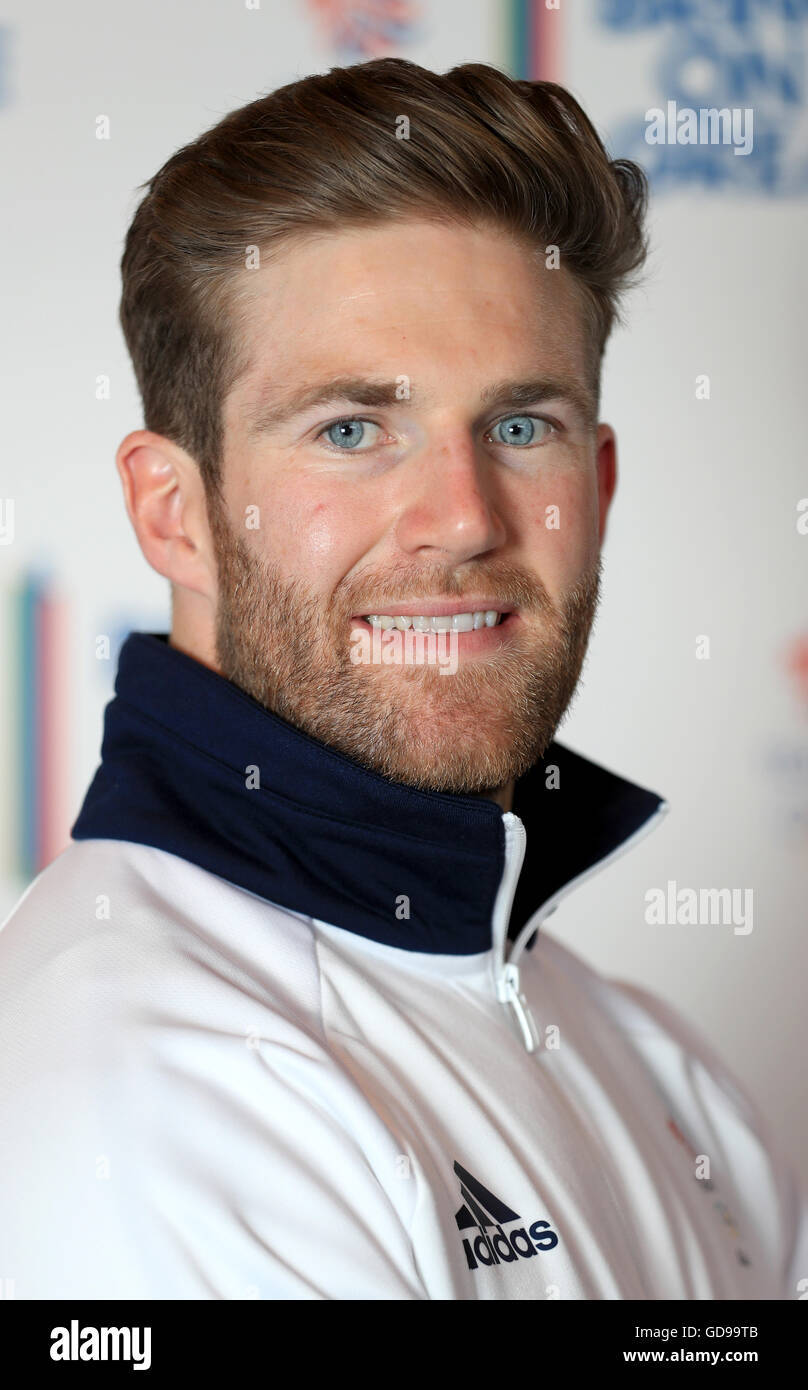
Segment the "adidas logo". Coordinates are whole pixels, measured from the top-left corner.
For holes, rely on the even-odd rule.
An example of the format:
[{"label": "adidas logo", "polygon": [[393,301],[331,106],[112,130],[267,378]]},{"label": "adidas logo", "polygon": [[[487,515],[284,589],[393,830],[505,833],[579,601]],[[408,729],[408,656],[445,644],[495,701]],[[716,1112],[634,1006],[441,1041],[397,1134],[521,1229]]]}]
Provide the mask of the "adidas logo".
[{"label": "adidas logo", "polygon": [[[460,1181],[460,1189],[464,1203],[456,1213],[455,1218],[459,1231],[465,1231],[477,1227],[478,1233],[474,1239],[463,1237],[462,1241],[469,1269],[474,1270],[480,1265],[487,1266],[513,1262],[520,1258],[529,1258],[554,1248],[558,1243],[558,1236],[549,1227],[549,1221],[536,1220],[527,1231],[524,1226],[506,1234],[502,1227],[521,1220],[520,1216],[492,1193],[455,1160],[453,1167]],[[488,1227],[493,1228],[493,1234],[488,1234]]]}]

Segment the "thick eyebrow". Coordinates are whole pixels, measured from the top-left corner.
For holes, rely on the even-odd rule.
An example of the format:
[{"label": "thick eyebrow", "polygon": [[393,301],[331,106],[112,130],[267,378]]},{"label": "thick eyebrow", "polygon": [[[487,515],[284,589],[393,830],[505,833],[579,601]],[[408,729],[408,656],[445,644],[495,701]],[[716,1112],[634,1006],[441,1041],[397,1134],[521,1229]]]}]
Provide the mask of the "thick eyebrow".
[{"label": "thick eyebrow", "polygon": [[373,408],[382,408],[401,403],[396,394],[400,387],[395,381],[374,381],[360,377],[335,377],[279,397],[271,382],[265,384],[260,397],[246,412],[248,432],[253,435],[270,432],[303,412],[316,406],[341,402]]},{"label": "thick eyebrow", "polygon": [[583,426],[588,429],[595,427],[597,412],[597,402],[592,392],[576,381],[568,378],[547,378],[543,377],[518,381],[505,380],[483,390],[481,400],[489,409],[513,406],[524,407],[543,404],[551,400],[558,400],[570,406],[576,411]]},{"label": "thick eyebrow", "polygon": [[[401,381],[376,381],[367,378],[342,376],[319,382],[279,398],[270,382],[265,385],[258,399],[245,412],[248,433],[253,436],[272,431],[307,410],[319,405],[344,403],[348,405],[375,408],[411,405],[417,394],[412,390],[407,398],[401,399]],[[505,380],[485,388],[481,394],[481,404],[489,409],[508,406],[523,407],[542,404],[552,399],[565,402],[573,408],[586,428],[592,428],[595,422],[597,406],[592,393],[575,381],[564,378],[552,379],[546,377],[523,380]]]}]

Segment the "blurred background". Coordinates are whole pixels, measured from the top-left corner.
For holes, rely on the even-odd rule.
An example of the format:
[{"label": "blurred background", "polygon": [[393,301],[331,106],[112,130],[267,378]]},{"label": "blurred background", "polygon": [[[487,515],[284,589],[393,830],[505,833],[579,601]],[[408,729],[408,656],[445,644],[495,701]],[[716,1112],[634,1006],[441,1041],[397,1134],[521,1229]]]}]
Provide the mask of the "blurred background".
[{"label": "blurred background", "polygon": [[[808,2],[797,0],[599,0],[551,5],[542,0],[142,0],[135,6],[102,0],[7,2],[0,18],[0,112],[5,198],[0,266],[4,302],[2,472],[0,479],[0,918],[6,915],[36,873],[63,849],[99,755],[103,709],[112,693],[118,648],[129,630],[169,630],[169,586],[143,560],[124,510],[113,456],[123,435],[143,424],[135,383],[117,320],[121,244],[144,182],[179,147],[231,110],[300,75],[384,54],[398,54],[440,71],[463,61],[488,61],[519,77],[552,79],[568,86],[592,119],[612,155],[638,159],[652,179],[651,252],[644,285],[632,293],[606,355],[602,417],[617,429],[620,477],[605,547],[603,599],[578,696],[558,740],[668,798],[671,812],[650,837],[574,892],[552,918],[551,933],[603,971],[661,993],[707,1036],[762,1107],[776,1139],[808,1182],[808,1115],[803,1060],[808,1044],[808,469],[804,444],[808,420],[804,339],[808,173]],[[753,930],[741,935],[730,924],[648,925],[645,894],[682,888],[753,890]],[[711,107],[753,112],[753,147],[678,141],[672,113]],[[669,121],[663,144],[646,140],[652,107]]]}]

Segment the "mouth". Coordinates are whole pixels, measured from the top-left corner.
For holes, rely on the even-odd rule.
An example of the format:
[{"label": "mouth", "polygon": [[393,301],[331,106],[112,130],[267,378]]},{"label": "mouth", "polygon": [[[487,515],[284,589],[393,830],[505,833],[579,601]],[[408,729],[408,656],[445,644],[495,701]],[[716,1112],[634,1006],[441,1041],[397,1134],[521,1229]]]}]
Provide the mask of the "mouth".
[{"label": "mouth", "polygon": [[[515,610],[492,605],[458,608],[456,604],[427,604],[422,601],[420,606],[428,608],[426,613],[396,611],[397,605],[393,605],[394,612],[357,615],[352,622],[352,628],[366,633],[368,642],[379,645],[380,651],[405,644],[405,652],[415,645],[414,664],[421,665],[417,644],[439,644],[443,649],[448,644],[455,655],[463,662],[479,659],[495,659],[510,642],[514,632],[520,627],[521,619]],[[443,612],[429,611],[442,606]],[[405,655],[403,664],[409,664]]]},{"label": "mouth", "polygon": [[389,612],[364,613],[355,615],[354,620],[384,631],[395,629],[402,631],[467,633],[501,627],[516,618],[513,610],[507,607],[501,608],[492,603],[470,605],[461,609],[457,605],[445,604],[423,604],[424,611],[417,611],[415,607],[392,605]]}]

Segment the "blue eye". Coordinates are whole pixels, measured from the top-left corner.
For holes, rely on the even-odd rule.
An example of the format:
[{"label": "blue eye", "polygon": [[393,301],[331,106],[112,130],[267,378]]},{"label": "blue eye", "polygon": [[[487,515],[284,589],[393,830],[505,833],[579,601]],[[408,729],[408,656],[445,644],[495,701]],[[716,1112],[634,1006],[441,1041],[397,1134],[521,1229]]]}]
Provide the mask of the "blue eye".
[{"label": "blue eye", "polygon": [[545,426],[548,431],[552,428],[547,421],[530,415],[513,415],[504,418],[494,426],[492,432],[497,443],[503,443],[522,447],[538,442],[535,438],[535,426],[537,422]]},{"label": "blue eye", "polygon": [[346,452],[351,451],[357,451],[357,447],[365,440],[367,426],[378,429],[372,422],[351,417],[333,423],[322,432],[322,436],[336,448]]}]

